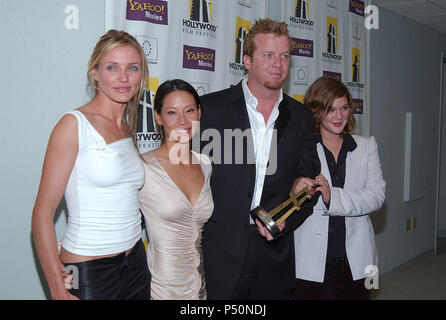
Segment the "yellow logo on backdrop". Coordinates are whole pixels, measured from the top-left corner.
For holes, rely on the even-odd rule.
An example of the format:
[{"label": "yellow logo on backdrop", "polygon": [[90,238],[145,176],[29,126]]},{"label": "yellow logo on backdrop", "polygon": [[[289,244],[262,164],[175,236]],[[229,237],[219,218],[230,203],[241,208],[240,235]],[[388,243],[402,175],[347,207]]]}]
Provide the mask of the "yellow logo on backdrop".
[{"label": "yellow logo on backdrop", "polygon": [[155,94],[159,86],[159,78],[149,78],[149,80],[147,82],[147,88],[151,93]]},{"label": "yellow logo on backdrop", "polygon": [[154,5],[149,2],[145,3],[144,2],[136,1],[129,0],[128,3],[131,6],[130,11],[149,11],[153,12],[160,13],[164,12],[165,8],[166,8],[164,4],[158,4]]},{"label": "yellow logo on backdrop", "polygon": [[294,5],[295,11],[295,16],[304,19],[309,19],[309,4],[310,0],[295,0],[295,7]]},{"label": "yellow logo on backdrop", "polygon": [[305,95],[301,95],[293,94],[292,97],[296,100],[302,103],[303,103]]},{"label": "yellow logo on backdrop", "polygon": [[249,30],[251,26],[251,21],[247,20],[237,17],[236,20],[236,26],[235,43],[236,41],[235,50],[235,62],[241,64],[243,64],[243,49],[244,38]]},{"label": "yellow logo on backdrop", "polygon": [[199,21],[208,23],[212,23],[212,1],[214,0],[190,0],[190,19],[195,21]]},{"label": "yellow logo on backdrop", "polygon": [[138,114],[136,136],[138,142],[138,146],[139,150],[143,153],[149,150],[155,149],[159,147],[161,143],[161,133],[157,132],[153,109],[155,92],[157,91],[159,84],[159,78],[151,78],[149,77],[141,100],[140,100],[138,108]]},{"label": "yellow logo on backdrop", "polygon": [[352,90],[361,92],[364,88],[365,84],[361,82],[361,52],[362,51],[357,48],[353,48],[352,51],[352,72],[351,81],[347,84],[350,88]]},{"label": "yellow logo on backdrop", "polygon": [[338,19],[328,16],[327,17],[327,52],[336,54],[337,52],[338,54]]},{"label": "yellow logo on backdrop", "polygon": [[187,60],[214,60],[214,53],[197,52],[193,52],[186,49],[185,51],[187,56]]},{"label": "yellow logo on backdrop", "polygon": [[352,82],[359,82],[360,80],[360,66],[361,56],[361,52],[359,49],[355,48],[353,48],[352,51],[352,63],[353,61],[352,68]]},{"label": "yellow logo on backdrop", "polygon": [[314,31],[314,26],[315,22],[310,19],[310,0],[294,0],[294,16],[290,16],[290,22],[289,26],[292,28],[296,28],[302,30]]}]

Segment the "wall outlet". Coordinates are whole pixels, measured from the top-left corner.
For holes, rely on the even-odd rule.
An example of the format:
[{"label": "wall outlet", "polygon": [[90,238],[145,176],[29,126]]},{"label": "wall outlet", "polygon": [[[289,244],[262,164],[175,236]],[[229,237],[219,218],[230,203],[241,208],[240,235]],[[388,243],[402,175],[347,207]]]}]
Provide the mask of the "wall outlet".
[{"label": "wall outlet", "polygon": [[416,229],[417,227],[417,217],[416,216],[412,218],[412,229]]},{"label": "wall outlet", "polygon": [[405,229],[406,233],[408,231],[410,231],[411,227],[411,219],[409,218],[405,220]]}]

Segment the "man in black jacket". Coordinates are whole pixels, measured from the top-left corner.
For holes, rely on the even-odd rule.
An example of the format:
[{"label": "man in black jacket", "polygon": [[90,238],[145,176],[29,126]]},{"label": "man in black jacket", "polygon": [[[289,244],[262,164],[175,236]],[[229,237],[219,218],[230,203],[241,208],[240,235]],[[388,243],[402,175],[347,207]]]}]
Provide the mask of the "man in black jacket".
[{"label": "man in black jacket", "polygon": [[282,235],[274,240],[268,231],[257,221],[250,219],[250,210],[259,205],[269,211],[286,200],[291,190],[297,193],[306,186],[312,188],[315,184],[314,177],[320,173],[320,165],[317,154],[312,112],[303,105],[282,92],[282,85],[288,74],[290,62],[290,40],[286,24],[266,18],[257,20],[245,37],[243,61],[248,72],[246,77],[234,87],[206,95],[201,98],[202,106],[201,126],[203,139],[207,129],[220,134],[221,142],[217,139],[204,146],[202,152],[210,151],[209,155],[213,163],[211,186],[214,202],[214,213],[203,229],[203,253],[208,299],[290,299],[295,281],[295,268],[293,231],[312,213],[312,209],[318,198],[318,193],[304,203],[301,210],[292,214],[280,227]]}]

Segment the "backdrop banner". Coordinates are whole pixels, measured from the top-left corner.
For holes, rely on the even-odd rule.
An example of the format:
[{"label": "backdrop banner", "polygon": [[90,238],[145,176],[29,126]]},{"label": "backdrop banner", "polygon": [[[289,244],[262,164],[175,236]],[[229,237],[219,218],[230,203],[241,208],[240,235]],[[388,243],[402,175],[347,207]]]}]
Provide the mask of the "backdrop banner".
[{"label": "backdrop banner", "polygon": [[345,83],[351,92],[355,109],[354,113],[357,120],[357,132],[362,133],[361,125],[365,111],[366,92],[367,66],[367,31],[364,25],[364,17],[365,5],[363,1],[357,0],[281,0],[282,13],[281,18],[288,24],[292,43],[290,75],[287,84],[287,93],[302,102],[306,91],[319,76],[327,76],[336,78]]},{"label": "backdrop banner", "polygon": [[166,80],[178,78],[185,80],[192,84],[200,95],[226,88],[239,82],[244,75],[243,56],[243,39],[255,19],[266,16],[266,0],[137,0],[106,0],[105,25],[106,31],[110,29],[123,30],[135,36],[144,50],[149,67],[149,81],[139,108],[139,115],[137,134],[138,146],[141,153],[157,148],[160,144],[160,135],[156,130],[153,113],[153,99],[159,85]]}]

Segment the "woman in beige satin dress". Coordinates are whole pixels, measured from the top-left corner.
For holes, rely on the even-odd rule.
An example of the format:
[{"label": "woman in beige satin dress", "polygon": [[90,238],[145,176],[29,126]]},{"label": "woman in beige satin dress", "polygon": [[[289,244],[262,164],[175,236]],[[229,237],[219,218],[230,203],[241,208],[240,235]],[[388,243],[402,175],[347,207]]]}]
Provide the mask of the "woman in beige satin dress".
[{"label": "woman in beige satin dress", "polygon": [[143,154],[146,183],[139,193],[140,208],[144,214],[149,240],[147,256],[149,268],[152,274],[151,299],[157,300],[206,299],[205,281],[201,245],[203,224],[212,216],[213,202],[210,188],[211,164],[207,157],[191,151],[190,144],[197,123],[201,115],[198,95],[193,87],[183,80],[176,79],[162,83],[156,93],[154,104],[156,122],[161,128],[164,141],[160,148]]}]

